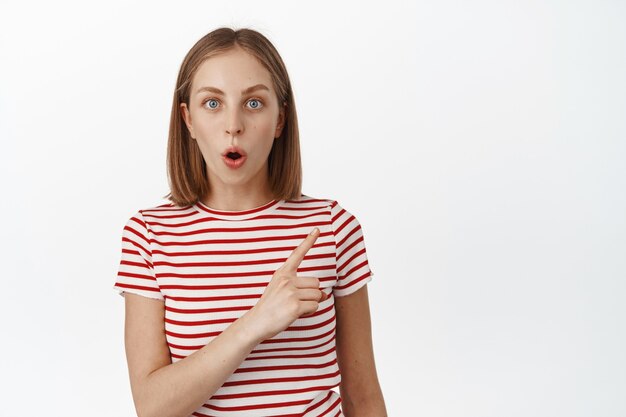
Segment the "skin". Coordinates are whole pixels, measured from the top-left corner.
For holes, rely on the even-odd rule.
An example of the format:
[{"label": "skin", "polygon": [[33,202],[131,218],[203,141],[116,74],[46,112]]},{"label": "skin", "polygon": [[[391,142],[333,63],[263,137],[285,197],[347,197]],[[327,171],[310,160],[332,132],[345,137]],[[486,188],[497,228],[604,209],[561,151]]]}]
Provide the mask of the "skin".
[{"label": "skin", "polygon": [[[284,124],[285,108],[279,104],[270,74],[256,58],[237,46],[229,51],[208,59],[199,68],[192,81],[189,108],[185,102],[180,105],[184,120],[191,135],[197,142],[206,163],[211,193],[203,202],[210,207],[222,210],[243,210],[260,206],[268,202],[273,198],[268,179],[268,157],[274,141],[280,136]],[[238,169],[231,169],[224,164],[221,155],[229,145],[239,146],[247,153],[247,161]],[[264,84],[269,90],[260,89],[242,96],[242,90],[258,84]],[[208,91],[196,92],[207,85],[223,91],[223,95]]]},{"label": "skin", "polygon": [[[125,339],[133,395],[139,416],[186,416],[196,409],[224,383],[258,343],[286,326],[271,316],[282,310],[281,320],[291,322],[304,314],[311,314],[317,310],[320,294],[318,278],[296,276],[297,267],[314,243],[316,236],[308,236],[274,277],[257,305],[210,343],[183,360],[172,365],[164,331],[164,303],[133,294],[126,294],[126,312]],[[223,210],[245,210],[263,205],[274,197],[270,190],[267,172],[267,159],[274,140],[281,135],[285,118],[285,108],[279,104],[269,72],[252,56],[238,47],[204,61],[192,81],[190,105],[181,104],[181,113],[192,138],[196,140],[206,162],[211,192],[203,202],[210,207]],[[335,298],[337,329],[337,359],[343,379],[339,387],[342,398],[342,409],[346,417],[387,417],[383,396],[375,369],[367,289],[366,285],[348,296]],[[229,145],[239,146],[247,153],[248,159],[238,170],[229,169],[220,156]],[[257,84],[266,85],[269,91],[259,90],[243,95],[242,90]],[[197,89],[206,86],[216,87],[224,93],[220,95],[207,91],[196,93]],[[266,334],[258,335],[259,329],[263,329]]]},{"label": "skin", "polygon": [[336,321],[337,321],[336,340],[337,359],[341,374],[340,392],[342,399],[342,410],[346,417],[386,417],[387,413],[383,395],[378,379],[375,365],[372,338],[370,313],[367,284],[353,293],[342,297],[335,297]]}]

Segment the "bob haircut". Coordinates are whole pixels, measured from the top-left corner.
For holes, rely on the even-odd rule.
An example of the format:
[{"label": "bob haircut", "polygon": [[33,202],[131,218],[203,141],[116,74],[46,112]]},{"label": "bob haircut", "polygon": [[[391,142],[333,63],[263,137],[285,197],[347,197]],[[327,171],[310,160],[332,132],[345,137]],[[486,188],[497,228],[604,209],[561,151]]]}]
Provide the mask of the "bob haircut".
[{"label": "bob haircut", "polygon": [[180,106],[183,102],[190,106],[190,91],[193,78],[201,64],[208,59],[238,46],[254,56],[270,73],[277,95],[278,100],[285,108],[285,121],[280,137],[275,139],[268,158],[268,172],[269,184],[275,199],[299,199],[301,195],[302,173],[297,115],[291,84],[284,62],[271,42],[263,35],[255,30],[244,28],[236,30],[223,27],[212,31],[203,37],[189,50],[180,67],[172,103],[167,152],[167,170],[170,192],[164,197],[179,207],[186,207],[203,199],[210,193],[206,164],[196,141],[192,139],[183,118]]}]

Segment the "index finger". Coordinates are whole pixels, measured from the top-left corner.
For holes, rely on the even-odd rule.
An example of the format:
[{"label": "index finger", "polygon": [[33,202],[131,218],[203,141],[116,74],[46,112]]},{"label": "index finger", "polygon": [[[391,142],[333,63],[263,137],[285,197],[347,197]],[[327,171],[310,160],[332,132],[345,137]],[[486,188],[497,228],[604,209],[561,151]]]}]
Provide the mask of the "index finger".
[{"label": "index finger", "polygon": [[287,259],[283,265],[283,268],[291,269],[295,271],[302,261],[304,257],[309,250],[313,245],[319,235],[319,230],[316,226],[311,233],[294,249]]}]

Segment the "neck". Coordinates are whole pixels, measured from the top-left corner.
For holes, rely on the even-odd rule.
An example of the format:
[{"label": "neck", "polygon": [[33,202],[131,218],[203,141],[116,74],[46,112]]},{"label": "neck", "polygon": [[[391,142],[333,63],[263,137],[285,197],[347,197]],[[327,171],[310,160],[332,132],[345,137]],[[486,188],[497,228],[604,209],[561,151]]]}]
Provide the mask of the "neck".
[{"label": "neck", "polygon": [[264,205],[276,197],[267,189],[258,189],[244,191],[235,189],[230,189],[225,192],[215,192],[211,193],[201,200],[202,202],[209,207],[217,210],[234,211],[240,211],[255,208]]}]

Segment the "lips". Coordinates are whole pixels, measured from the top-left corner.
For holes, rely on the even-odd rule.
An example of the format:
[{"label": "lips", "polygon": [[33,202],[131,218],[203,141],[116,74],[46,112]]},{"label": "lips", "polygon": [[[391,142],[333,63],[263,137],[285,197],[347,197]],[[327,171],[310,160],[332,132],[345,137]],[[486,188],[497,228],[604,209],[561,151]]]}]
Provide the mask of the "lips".
[{"label": "lips", "polygon": [[222,154],[222,156],[228,158],[232,160],[236,160],[242,157],[243,157],[247,156],[246,152],[242,149],[236,146],[229,146]]},{"label": "lips", "polygon": [[[228,168],[235,169],[239,168],[244,164],[248,157],[244,156],[240,156],[237,158],[225,156],[223,156],[222,159]],[[231,156],[231,153],[227,154]]]},{"label": "lips", "polygon": [[240,168],[244,164],[247,159],[247,155],[244,150],[236,146],[229,146],[222,154],[222,159],[228,168],[235,169]]}]

